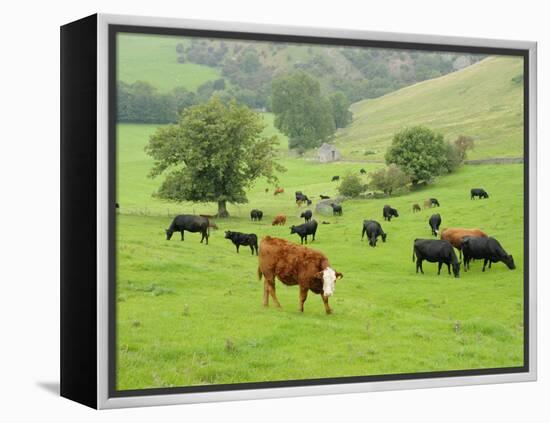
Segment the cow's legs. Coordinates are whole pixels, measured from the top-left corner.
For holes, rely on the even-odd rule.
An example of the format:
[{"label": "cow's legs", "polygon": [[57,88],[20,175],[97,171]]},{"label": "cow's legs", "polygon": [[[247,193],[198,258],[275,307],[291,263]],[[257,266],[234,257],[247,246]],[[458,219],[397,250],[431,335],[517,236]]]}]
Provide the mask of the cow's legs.
[{"label": "cow's legs", "polygon": [[321,297],[323,301],[325,308],[326,314],[331,314],[332,312],[332,310],[329,305],[328,301],[328,297],[327,297],[323,294],[321,294]]},{"label": "cow's legs", "polygon": [[236,249],[237,253],[239,253],[239,249],[240,245],[238,244],[236,244]]},{"label": "cow's legs", "polygon": [[484,259],[484,263],[483,265],[482,272],[484,272],[488,261],[488,259]]},{"label": "cow's legs", "polygon": [[443,263],[442,262],[438,262],[438,275],[440,275],[441,268]]},{"label": "cow's legs", "polygon": [[181,241],[184,241],[184,232],[182,229],[181,234]]},{"label": "cow's legs", "polygon": [[418,274],[418,269],[420,269],[421,273],[424,274],[422,266],[422,261],[423,260],[419,259],[417,261],[417,272]]},{"label": "cow's legs", "polygon": [[300,287],[299,300],[299,311],[303,312],[304,310],[304,302],[306,301],[308,293],[308,289],[306,288]]},{"label": "cow's legs", "polygon": [[250,245],[251,253],[251,255],[254,255],[254,246],[252,245]]},{"label": "cow's legs", "polygon": [[275,284],[274,279],[272,283],[268,282],[268,287],[269,293],[270,293],[274,303],[277,307],[281,307],[281,306],[276,296],[275,288]]},{"label": "cow's legs", "polygon": [[449,276],[451,274],[450,267],[450,263],[447,263],[448,272]]},{"label": "cow's legs", "polygon": [[267,278],[264,277],[264,290],[263,301],[263,305],[266,307],[268,307],[269,299],[269,289],[268,285]]}]

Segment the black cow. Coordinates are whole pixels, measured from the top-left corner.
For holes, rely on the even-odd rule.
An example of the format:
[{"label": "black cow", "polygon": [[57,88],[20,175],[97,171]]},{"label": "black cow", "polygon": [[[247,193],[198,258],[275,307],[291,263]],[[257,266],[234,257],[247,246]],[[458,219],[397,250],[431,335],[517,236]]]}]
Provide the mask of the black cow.
[{"label": "black cow", "polygon": [[115,204],[115,208],[118,209],[120,208],[119,204],[117,201]]},{"label": "black cow", "polygon": [[376,246],[378,236],[381,236],[383,242],[386,242],[387,234],[383,230],[381,226],[377,221],[371,220],[364,220],[362,234],[361,239],[362,241],[365,234],[366,234],[369,241],[369,245],[372,247]]},{"label": "black cow", "polygon": [[307,222],[312,219],[312,214],[311,210],[307,210],[303,212],[302,212],[300,216],[300,217],[305,219],[305,222]]},{"label": "black cow", "polygon": [[471,191],[471,200],[472,200],[476,197],[480,198],[478,199],[484,199],[482,198],[488,199],[489,197],[488,193],[483,189],[481,188],[472,188]]},{"label": "black cow", "polygon": [[256,220],[257,221],[261,221],[262,217],[263,217],[263,213],[261,210],[257,209],[253,209],[250,213],[250,216],[252,221]]},{"label": "black cow", "polygon": [[363,168],[361,168],[360,171],[361,174],[366,174],[367,173],[365,169]]},{"label": "black cow", "polygon": [[512,255],[510,255],[505,251],[497,240],[491,237],[463,237],[462,249],[464,258],[464,270],[466,271],[470,269],[470,261],[473,259],[484,259],[484,262],[482,271],[484,272],[488,262],[491,269],[491,262],[503,262],[511,270],[516,268]]},{"label": "black cow", "polygon": [[295,194],[296,202],[299,203],[306,202],[308,206],[312,204],[312,201],[304,194],[300,191],[297,191]]},{"label": "black cow", "polygon": [[330,196],[322,195],[320,195],[320,198],[323,199],[330,199]]},{"label": "black cow", "polygon": [[256,234],[246,234],[238,232],[226,231],[225,234],[225,238],[230,239],[235,246],[238,254],[240,245],[246,245],[250,246],[252,256],[255,251],[258,256],[258,243]]},{"label": "black cow", "polygon": [[331,180],[332,181],[337,181],[341,178],[337,175],[335,176],[333,176]]},{"label": "black cow", "polygon": [[435,206],[440,207],[440,204],[436,198],[430,198],[429,200],[432,206]]},{"label": "black cow", "polygon": [[394,217],[399,217],[398,211],[390,206],[389,205],[385,205],[383,208],[383,216],[384,220],[391,221],[391,218]]},{"label": "black cow", "polygon": [[193,232],[200,232],[202,236],[200,242],[202,243],[205,239],[208,246],[209,230],[209,222],[208,218],[194,215],[177,215],[173,220],[170,226],[166,231],[166,239],[170,240],[174,232],[181,232],[181,241],[185,240],[184,239],[184,231]]},{"label": "black cow", "polygon": [[422,267],[422,261],[426,260],[429,262],[438,263],[438,275],[440,274],[441,268],[443,263],[447,264],[449,275],[451,272],[450,268],[452,264],[453,275],[457,278],[459,277],[460,267],[460,263],[457,258],[453,246],[448,241],[444,240],[415,239],[413,249],[412,261],[415,262],[415,254],[416,256],[416,274],[420,268],[422,274],[424,273]]},{"label": "black cow", "polygon": [[342,206],[338,204],[332,203],[330,204],[333,210],[333,215],[335,216],[337,215],[342,216],[343,210],[342,211]]},{"label": "black cow", "polygon": [[304,238],[307,245],[307,235],[313,235],[312,241],[315,241],[315,236],[318,224],[314,218],[312,220],[300,225],[296,226],[291,226],[291,234],[295,233],[299,235],[301,240],[302,245],[304,241]]},{"label": "black cow", "polygon": [[433,214],[429,219],[429,226],[431,227],[432,233],[433,235],[437,237],[438,233],[441,223],[442,220],[440,214]]}]

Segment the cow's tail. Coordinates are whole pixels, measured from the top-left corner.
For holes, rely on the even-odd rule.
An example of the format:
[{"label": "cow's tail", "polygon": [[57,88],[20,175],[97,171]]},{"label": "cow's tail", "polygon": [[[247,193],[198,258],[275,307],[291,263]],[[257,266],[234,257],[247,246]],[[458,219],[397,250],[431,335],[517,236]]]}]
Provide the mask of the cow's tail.
[{"label": "cow's tail", "polygon": [[261,280],[263,275],[262,271],[261,270],[259,266],[257,271],[258,275],[258,279]]}]

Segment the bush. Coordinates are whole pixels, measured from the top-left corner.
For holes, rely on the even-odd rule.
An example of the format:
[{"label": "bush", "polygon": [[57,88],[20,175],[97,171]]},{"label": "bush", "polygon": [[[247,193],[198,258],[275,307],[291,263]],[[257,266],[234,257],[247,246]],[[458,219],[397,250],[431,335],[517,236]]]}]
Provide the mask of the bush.
[{"label": "bush", "polygon": [[390,164],[387,168],[382,168],[369,174],[370,180],[370,186],[376,190],[384,192],[384,194],[389,195],[397,191],[401,192],[406,190],[407,185],[411,182],[411,178],[404,171],[394,164]]},{"label": "bush", "polygon": [[347,174],[342,180],[338,188],[338,192],[342,195],[348,197],[356,197],[366,190],[366,186],[362,184],[362,182],[359,176],[354,174]]}]

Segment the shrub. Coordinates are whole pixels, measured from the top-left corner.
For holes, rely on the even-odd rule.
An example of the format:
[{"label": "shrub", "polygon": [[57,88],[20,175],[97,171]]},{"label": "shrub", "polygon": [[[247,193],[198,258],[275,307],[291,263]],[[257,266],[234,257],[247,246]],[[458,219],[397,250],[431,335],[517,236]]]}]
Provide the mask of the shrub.
[{"label": "shrub", "polygon": [[397,165],[391,164],[386,168],[382,168],[369,174],[370,180],[370,186],[375,189],[383,192],[387,195],[392,195],[393,192],[406,190],[407,185],[411,182],[411,178],[401,169]]},{"label": "shrub", "polygon": [[365,191],[366,187],[362,183],[361,179],[358,175],[354,174],[347,174],[342,180],[338,188],[338,192],[342,195],[348,197],[358,197],[361,193]]}]

